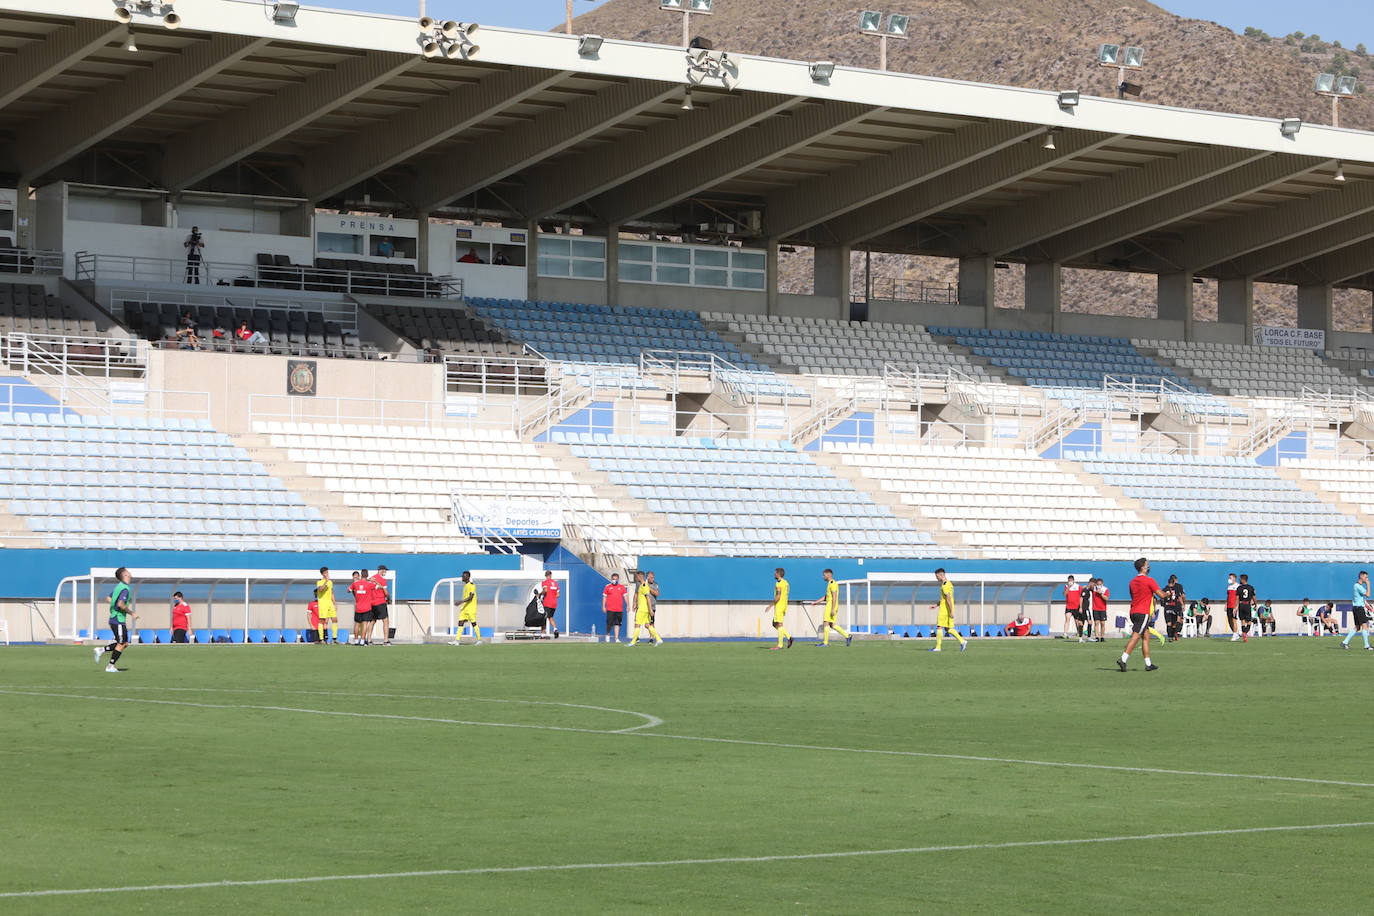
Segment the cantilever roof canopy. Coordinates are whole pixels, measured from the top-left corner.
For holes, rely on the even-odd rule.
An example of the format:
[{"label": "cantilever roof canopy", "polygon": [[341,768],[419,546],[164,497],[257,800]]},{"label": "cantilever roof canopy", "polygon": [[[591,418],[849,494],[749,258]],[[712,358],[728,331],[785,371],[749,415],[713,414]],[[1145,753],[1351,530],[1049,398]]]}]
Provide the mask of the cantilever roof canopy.
[{"label": "cantilever roof canopy", "polygon": [[[131,6],[131,24],[118,22],[112,0],[0,0],[0,174],[32,186],[59,179],[175,191],[198,190],[299,197],[323,206],[663,229],[703,224],[736,238],[953,256],[990,255],[1005,260],[1374,288],[1374,134],[1308,124],[1283,132],[1282,116],[1255,118],[1080,96],[1075,105],[1059,94],[844,67],[816,80],[809,63],[735,55],[686,57],[682,49],[608,40],[593,52],[576,37],[478,26],[441,43],[455,54],[425,57],[416,20],[301,7],[294,18],[275,17],[272,0],[204,0],[178,5],[179,28],[164,28],[159,3]],[[138,52],[124,50],[132,27]]]}]

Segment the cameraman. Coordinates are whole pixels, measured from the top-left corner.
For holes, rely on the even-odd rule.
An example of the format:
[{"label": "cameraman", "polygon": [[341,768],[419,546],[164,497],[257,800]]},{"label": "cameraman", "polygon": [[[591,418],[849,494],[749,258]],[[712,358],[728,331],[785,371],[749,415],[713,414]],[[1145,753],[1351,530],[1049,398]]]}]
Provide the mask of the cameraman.
[{"label": "cameraman", "polygon": [[187,253],[186,276],[185,282],[189,285],[193,283],[199,285],[201,281],[200,266],[203,258],[202,250],[205,246],[202,235],[197,227],[193,226],[190,234],[184,243]]}]

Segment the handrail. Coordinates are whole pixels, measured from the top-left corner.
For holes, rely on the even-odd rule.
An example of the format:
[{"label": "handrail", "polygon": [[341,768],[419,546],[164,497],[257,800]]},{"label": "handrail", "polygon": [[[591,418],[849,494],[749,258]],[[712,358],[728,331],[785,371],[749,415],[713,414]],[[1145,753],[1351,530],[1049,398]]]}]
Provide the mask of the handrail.
[{"label": "handrail", "polygon": [[904,301],[941,304],[958,304],[958,284],[922,279],[910,279],[903,277],[873,277],[872,284],[871,298],[892,301]]},{"label": "handrail", "polygon": [[508,530],[492,526],[479,514],[468,510],[466,499],[455,491],[451,491],[450,498],[453,520],[463,534],[476,540],[480,547],[484,550],[506,555],[516,555],[523,543]]},{"label": "handrail", "polygon": [[227,286],[414,298],[462,299],[463,294],[462,279],[449,276],[434,277],[427,274],[324,268],[307,265],[263,265],[216,261],[207,259],[196,262],[178,259],[103,254],[82,251],[75,254],[75,280],[102,285],[121,282],[140,282],[194,285],[218,286],[222,283]]},{"label": "handrail", "polygon": [[223,292],[224,288],[212,287],[204,291],[131,289],[115,287],[109,291],[109,308],[127,325],[130,317],[125,307],[127,303],[152,303],[184,306],[241,309],[262,309],[321,316],[326,321],[339,324],[343,329],[357,331],[359,305],[353,300],[342,302],[331,299],[297,299],[266,295],[254,289],[244,289],[240,292]]},{"label": "handrail", "polygon": [[63,271],[65,258],[63,250],[25,249],[6,247],[0,247],[0,274],[61,275]]},{"label": "handrail", "polygon": [[[577,529],[582,540],[591,548],[601,547],[600,554],[612,563],[610,569],[600,571],[604,573],[616,569],[628,571],[637,565],[637,553],[628,541],[619,538],[582,503],[571,497],[564,497],[561,506],[564,538],[569,536],[571,529]],[[597,549],[587,550],[593,560],[597,558]]]}]

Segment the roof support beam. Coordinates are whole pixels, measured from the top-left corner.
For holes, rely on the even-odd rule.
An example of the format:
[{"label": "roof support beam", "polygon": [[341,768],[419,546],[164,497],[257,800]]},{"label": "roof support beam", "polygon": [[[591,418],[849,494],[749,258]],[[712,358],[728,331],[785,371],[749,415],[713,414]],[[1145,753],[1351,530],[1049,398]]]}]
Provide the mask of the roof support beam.
[{"label": "roof support beam", "polygon": [[819,228],[818,233],[832,237],[844,243],[856,244],[953,207],[1000,187],[1013,183],[1115,141],[1120,135],[1093,133],[1077,130],[1065,130],[1058,135],[1055,151],[1046,150],[1037,142],[1024,142],[1007,147],[955,170],[945,172],[939,181],[924,181],[831,220]]},{"label": "roof support beam", "polygon": [[420,211],[431,211],[535,164],[657,104],[672,96],[681,94],[681,86],[642,80],[612,85],[595,94],[572,102],[559,111],[547,113],[503,133],[499,138],[468,147],[461,153],[425,164],[419,170],[413,200]]},{"label": "roof support beam", "polygon": [[1358,216],[1374,211],[1374,181],[1361,181],[1266,209],[1247,212],[1189,230],[1176,241],[1155,246],[1155,253],[1166,263],[1178,264],[1186,271],[1199,272],[1206,268],[1219,267],[1218,273],[1227,276],[1250,276],[1270,272],[1256,262],[1245,265],[1254,273],[1242,274],[1228,266],[1245,255],[1332,227]]},{"label": "roof support beam", "polygon": [[673,161],[696,152],[713,142],[749,127],[772,115],[800,104],[799,98],[761,93],[740,93],[712,97],[708,104],[698,97],[696,110],[688,117],[677,117],[648,128],[641,133],[581,154],[567,163],[537,168],[527,175],[527,193],[524,209],[532,218],[552,215]]},{"label": "roof support beam", "polygon": [[178,52],[163,56],[152,67],[86,96],[67,107],[26,128],[17,144],[16,157],[21,174],[35,178],[39,177],[241,60],[269,43],[269,39],[219,33],[208,40],[195,42]]},{"label": "roof support beam", "polygon": [[[1226,264],[1222,273],[1226,275],[1255,276],[1276,272],[1293,265],[1312,260],[1374,238],[1374,212],[1367,212],[1356,217],[1278,245],[1252,252]],[[1366,270],[1374,265],[1366,263]]]},{"label": "roof support beam", "polygon": [[162,177],[164,188],[182,190],[287,135],[297,128],[331,112],[417,64],[422,59],[416,54],[366,53],[346,61],[336,68],[319,72],[303,82],[285,89],[269,101],[254,103],[220,118],[204,128],[188,131],[174,138],[167,144]]},{"label": "roof support beam", "polygon": [[1302,282],[1321,283],[1336,285],[1361,277],[1374,271],[1374,239],[1366,239],[1355,244],[1340,248],[1293,265],[1287,273],[1288,278]]},{"label": "roof support beam", "polygon": [[688,161],[676,161],[623,184],[591,201],[591,208],[611,224],[623,224],[642,217],[807,145],[819,139],[852,126],[882,109],[853,103],[831,102],[796,106],[746,130],[738,130],[695,154]]},{"label": "roof support beam", "polygon": [[84,58],[94,51],[123,37],[127,32],[127,26],[113,21],[103,22],[88,20],[78,20],[72,25],[59,28],[40,41],[34,41],[24,46],[12,57],[0,64],[0,110]]},{"label": "roof support beam", "polygon": [[374,175],[478,124],[560,81],[567,72],[529,69],[513,69],[488,76],[475,86],[462,86],[444,97],[398,115],[386,122],[337,141],[307,157],[310,164],[304,175],[304,196],[315,201],[327,199]]},{"label": "roof support beam", "polygon": [[818,176],[771,196],[765,209],[765,234],[774,238],[784,238],[933,178],[1044,132],[1044,127],[1004,121],[977,124],[921,143],[902,147],[891,153],[871,157],[833,174]]},{"label": "roof support beam", "polygon": [[1036,243],[1139,206],[1151,200],[1215,177],[1269,155],[1265,152],[1210,146],[1189,150],[1176,157],[1159,159],[1078,185],[1046,197],[1035,203],[1006,208],[995,215],[999,218],[982,231],[976,240],[981,251],[999,257],[1028,248]]},{"label": "roof support beam", "polygon": [[1062,262],[1072,262],[1121,241],[1150,232],[1245,196],[1279,184],[1317,168],[1327,161],[1313,157],[1270,155],[1225,172],[1210,180],[1164,194],[1111,218],[1085,225],[1045,242],[1039,249],[1046,256]]}]

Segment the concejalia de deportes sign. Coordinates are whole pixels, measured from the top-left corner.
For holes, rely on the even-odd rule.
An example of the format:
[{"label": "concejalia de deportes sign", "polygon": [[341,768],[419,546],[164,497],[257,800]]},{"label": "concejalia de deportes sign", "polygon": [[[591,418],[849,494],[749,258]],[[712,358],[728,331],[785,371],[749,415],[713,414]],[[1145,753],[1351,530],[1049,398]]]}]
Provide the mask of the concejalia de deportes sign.
[{"label": "concejalia de deportes sign", "polygon": [[460,526],[468,536],[480,536],[484,530],[507,533],[515,538],[547,539],[557,540],[562,538],[561,510],[558,506],[535,502],[518,502],[502,500],[462,499],[459,503],[463,516],[459,521]]},{"label": "concejalia de deportes sign", "polygon": [[1254,329],[1254,341],[1257,345],[1285,347],[1308,350],[1325,351],[1325,330],[1315,329],[1259,327]]}]

